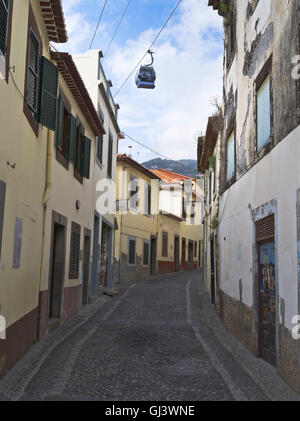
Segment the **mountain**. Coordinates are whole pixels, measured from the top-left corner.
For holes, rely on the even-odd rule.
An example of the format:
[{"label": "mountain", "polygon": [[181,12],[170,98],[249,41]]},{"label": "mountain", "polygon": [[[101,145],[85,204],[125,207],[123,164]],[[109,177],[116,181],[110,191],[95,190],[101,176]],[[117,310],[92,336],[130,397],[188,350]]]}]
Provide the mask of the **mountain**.
[{"label": "mountain", "polygon": [[163,169],[167,170],[187,176],[192,178],[196,177],[197,173],[197,161],[190,159],[184,159],[176,161],[158,158],[142,163],[142,165],[151,170],[158,169]]}]

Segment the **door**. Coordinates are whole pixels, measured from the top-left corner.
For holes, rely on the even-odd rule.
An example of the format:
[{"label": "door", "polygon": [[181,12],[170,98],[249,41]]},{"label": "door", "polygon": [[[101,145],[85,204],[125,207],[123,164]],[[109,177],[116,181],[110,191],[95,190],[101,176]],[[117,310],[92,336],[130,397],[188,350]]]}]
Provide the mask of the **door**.
[{"label": "door", "polygon": [[151,275],[155,275],[156,273],[156,269],[157,251],[157,238],[152,236],[151,239],[151,244],[150,249],[151,247],[150,256],[150,271]]},{"label": "door", "polygon": [[50,291],[49,314],[49,319],[60,319],[61,317],[62,298],[64,279],[64,270],[65,248],[65,227],[56,223],[54,225],[53,234],[52,257],[51,277],[50,284]]},{"label": "door", "polygon": [[84,242],[84,251],[83,272],[83,278],[82,299],[82,305],[84,305],[88,304],[89,292],[89,288],[90,268],[90,258],[91,240],[90,235],[85,235]]},{"label": "door", "polygon": [[268,242],[258,244],[259,256],[259,321],[260,333],[259,337],[261,357],[274,366],[276,365],[276,296],[275,273],[275,244],[273,240]]},{"label": "door", "polygon": [[94,227],[93,248],[92,268],[91,287],[91,296],[94,296],[93,297],[97,296],[100,289],[100,285],[99,264],[99,238],[100,220],[99,216],[95,215],[94,220]]},{"label": "door", "polygon": [[182,269],[185,270],[186,262],[186,240],[184,239],[182,239],[182,254],[181,259],[182,265]]},{"label": "door", "polygon": [[174,259],[175,271],[178,271],[179,269],[179,250],[180,244],[179,242],[180,240],[178,236],[175,236],[174,247]]},{"label": "door", "polygon": [[188,250],[188,266],[189,270],[193,270],[194,253],[194,243],[190,241],[189,243]]},{"label": "door", "polygon": [[214,244],[214,238],[212,237],[210,242],[211,248],[210,253],[211,257],[210,262],[211,260],[211,303],[214,304],[215,304],[215,263]]}]

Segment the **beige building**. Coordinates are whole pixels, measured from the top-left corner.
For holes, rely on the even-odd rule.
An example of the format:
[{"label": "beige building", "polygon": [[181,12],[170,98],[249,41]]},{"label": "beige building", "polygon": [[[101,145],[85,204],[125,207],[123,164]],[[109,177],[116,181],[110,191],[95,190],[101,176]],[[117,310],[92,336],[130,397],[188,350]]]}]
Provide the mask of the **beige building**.
[{"label": "beige building", "polygon": [[6,321],[6,340],[0,340],[0,377],[4,376],[8,370],[26,351],[37,339],[39,312],[40,275],[42,270],[41,259],[41,251],[43,247],[44,213],[42,204],[47,184],[46,172],[47,162],[47,146],[53,139],[55,126],[56,96],[58,74],[56,68],[51,62],[49,42],[64,43],[67,39],[62,9],[59,2],[30,0],[22,1],[7,0],[1,3],[0,28],[5,37],[0,37],[0,123],[1,127],[0,144],[0,314]]}]

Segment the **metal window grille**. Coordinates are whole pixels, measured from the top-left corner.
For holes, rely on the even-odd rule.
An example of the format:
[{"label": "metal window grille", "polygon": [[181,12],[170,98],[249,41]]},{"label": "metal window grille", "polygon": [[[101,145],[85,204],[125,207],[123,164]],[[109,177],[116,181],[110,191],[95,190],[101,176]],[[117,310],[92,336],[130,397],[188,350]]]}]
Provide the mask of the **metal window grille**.
[{"label": "metal window grille", "polygon": [[0,55],[6,56],[7,44],[8,23],[9,11],[9,0],[0,0]]}]

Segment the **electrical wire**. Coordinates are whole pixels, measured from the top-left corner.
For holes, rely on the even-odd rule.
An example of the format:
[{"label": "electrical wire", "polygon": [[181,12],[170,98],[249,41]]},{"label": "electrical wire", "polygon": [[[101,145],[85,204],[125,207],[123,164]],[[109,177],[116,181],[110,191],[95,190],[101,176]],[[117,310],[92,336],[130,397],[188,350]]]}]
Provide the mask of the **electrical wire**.
[{"label": "electrical wire", "polygon": [[101,11],[101,13],[99,18],[98,23],[96,28],[91,42],[90,47],[89,49],[91,50],[94,40],[100,24],[105,8],[108,0],[105,0],[103,7]]},{"label": "electrical wire", "polygon": [[146,52],[141,59],[133,69],[130,73],[129,75],[118,89],[114,95],[113,96],[113,97],[117,96],[117,95],[131,77],[134,73],[135,71],[144,59],[148,53],[149,50],[150,52],[152,48],[156,42],[167,25],[172,17],[175,13],[182,1],[183,0],[179,0],[175,7],[169,16],[165,23],[160,30],[150,46],[147,50]]},{"label": "electrical wire", "polygon": [[105,58],[107,57],[108,53],[109,50],[119,29],[121,25],[132,0],[129,0],[121,18],[111,39],[109,44],[105,52],[104,57]]}]

